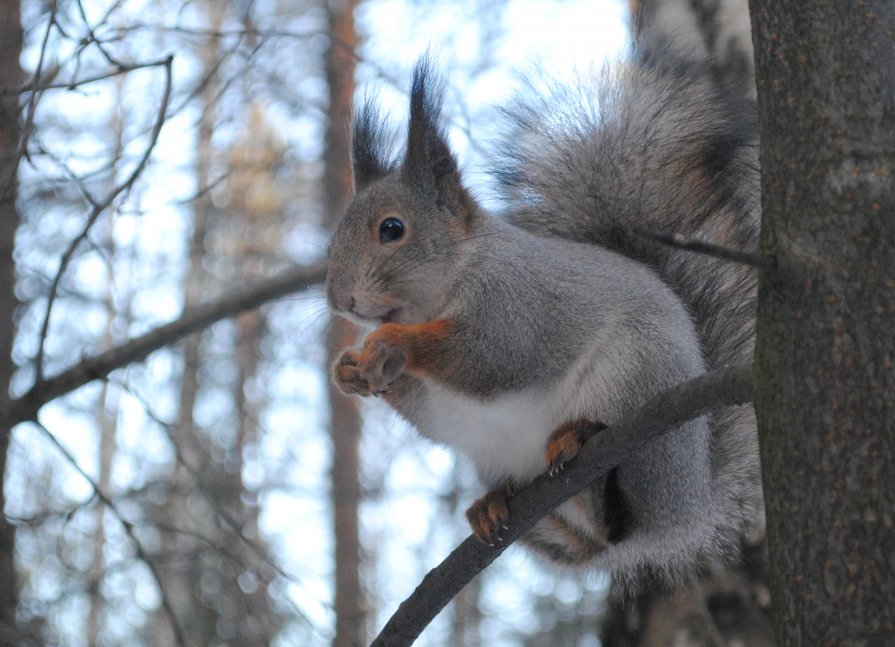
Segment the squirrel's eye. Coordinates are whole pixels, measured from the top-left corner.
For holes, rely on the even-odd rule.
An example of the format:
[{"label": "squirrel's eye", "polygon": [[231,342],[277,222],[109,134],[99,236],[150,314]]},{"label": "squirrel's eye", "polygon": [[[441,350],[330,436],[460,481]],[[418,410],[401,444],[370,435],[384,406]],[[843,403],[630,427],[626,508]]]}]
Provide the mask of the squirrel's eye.
[{"label": "squirrel's eye", "polygon": [[405,227],[404,223],[400,220],[396,218],[387,218],[379,224],[379,237],[381,243],[387,243],[397,241],[404,235]]}]

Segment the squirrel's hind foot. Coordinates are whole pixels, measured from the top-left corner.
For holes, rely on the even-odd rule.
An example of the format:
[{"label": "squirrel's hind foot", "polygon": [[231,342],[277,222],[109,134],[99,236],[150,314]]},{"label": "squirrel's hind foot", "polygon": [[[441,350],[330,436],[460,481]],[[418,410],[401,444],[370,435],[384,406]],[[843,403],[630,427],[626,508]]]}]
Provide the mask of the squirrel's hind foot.
[{"label": "squirrel's hind foot", "polygon": [[553,476],[557,474],[563,469],[564,465],[578,454],[583,444],[591,437],[606,427],[603,423],[590,421],[585,418],[565,423],[552,432],[548,440],[545,454],[549,475]]},{"label": "squirrel's hind foot", "polygon": [[488,493],[473,503],[466,512],[466,516],[477,539],[489,545],[501,542],[500,530],[506,529],[506,523],[509,517],[509,509],[508,504],[512,494],[510,486],[503,486]]}]

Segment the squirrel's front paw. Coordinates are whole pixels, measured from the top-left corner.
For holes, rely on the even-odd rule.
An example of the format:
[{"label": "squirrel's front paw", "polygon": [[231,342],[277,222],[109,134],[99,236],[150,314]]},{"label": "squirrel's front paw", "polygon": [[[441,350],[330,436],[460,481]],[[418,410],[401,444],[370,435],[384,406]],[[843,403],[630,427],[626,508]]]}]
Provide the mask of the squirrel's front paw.
[{"label": "squirrel's front paw", "polygon": [[348,349],[337,359],[332,369],[333,379],[338,388],[346,394],[355,394],[363,396],[377,395],[386,391],[402,372],[406,361],[404,350],[400,347],[393,345],[382,339],[374,332],[366,340],[362,349]]},{"label": "squirrel's front paw", "polygon": [[371,394],[370,386],[367,380],[362,376],[358,367],[358,359],[360,352],[353,349],[346,349],[333,364],[332,371],[332,377],[335,384],[344,394],[349,395],[358,394],[356,395],[366,396]]}]

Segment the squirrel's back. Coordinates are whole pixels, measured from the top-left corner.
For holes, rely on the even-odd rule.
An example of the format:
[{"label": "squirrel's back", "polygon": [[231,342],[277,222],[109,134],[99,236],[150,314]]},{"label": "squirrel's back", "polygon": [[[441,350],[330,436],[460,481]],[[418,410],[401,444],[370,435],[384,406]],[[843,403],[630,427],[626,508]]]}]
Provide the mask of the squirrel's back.
[{"label": "squirrel's back", "polygon": [[[751,361],[753,348],[756,278],[754,269],[730,261],[665,246],[639,234],[638,230],[677,234],[733,249],[750,251],[757,248],[760,219],[760,186],[756,114],[753,101],[719,85],[709,65],[685,60],[673,51],[640,49],[630,63],[606,70],[596,79],[574,85],[548,84],[546,89],[533,87],[504,112],[510,125],[495,162],[509,221],[533,232],[597,244],[643,262],[658,272],[691,312],[709,369]],[[751,406],[727,408],[713,416],[713,461],[721,518],[729,520],[728,535],[733,542],[760,506],[757,436]]]}]

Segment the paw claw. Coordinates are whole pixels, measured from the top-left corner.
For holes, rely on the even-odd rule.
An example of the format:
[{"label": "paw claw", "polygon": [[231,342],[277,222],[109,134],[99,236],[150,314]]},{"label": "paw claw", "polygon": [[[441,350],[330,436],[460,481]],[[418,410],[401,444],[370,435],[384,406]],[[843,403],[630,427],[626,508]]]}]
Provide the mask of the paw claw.
[{"label": "paw claw", "polygon": [[467,511],[466,516],[477,539],[492,547],[497,543],[504,543],[504,539],[498,534],[501,527],[506,528],[505,522],[509,515],[508,502],[509,496],[508,491],[504,488],[490,492],[472,504]]},{"label": "paw claw", "polygon": [[549,477],[557,476],[564,468],[566,463],[575,457],[579,452],[583,444],[590,434],[593,426],[588,420],[576,420],[562,425],[552,432],[548,440],[546,451],[546,459]]}]

